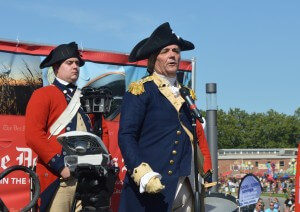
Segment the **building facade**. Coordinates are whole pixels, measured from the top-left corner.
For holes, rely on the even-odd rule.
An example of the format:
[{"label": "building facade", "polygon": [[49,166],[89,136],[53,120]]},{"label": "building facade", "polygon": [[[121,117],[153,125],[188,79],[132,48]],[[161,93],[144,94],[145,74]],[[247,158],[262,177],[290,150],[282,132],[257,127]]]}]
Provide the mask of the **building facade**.
[{"label": "building facade", "polygon": [[275,175],[282,176],[287,174],[290,175],[295,175],[297,155],[297,148],[285,148],[281,149],[276,148],[272,149],[218,149],[218,169],[219,177],[229,177],[242,178],[245,174],[251,173],[259,177],[264,176],[272,171]]}]

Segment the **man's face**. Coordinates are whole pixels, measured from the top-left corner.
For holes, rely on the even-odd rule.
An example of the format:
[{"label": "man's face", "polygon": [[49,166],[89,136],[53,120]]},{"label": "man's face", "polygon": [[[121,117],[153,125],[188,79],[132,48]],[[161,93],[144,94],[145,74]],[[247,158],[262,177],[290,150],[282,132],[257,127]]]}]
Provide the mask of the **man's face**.
[{"label": "man's face", "polygon": [[176,76],[176,73],[179,67],[180,59],[181,59],[180,50],[179,46],[174,44],[175,45],[170,45],[163,48],[158,55],[155,63],[154,70],[159,74],[166,75],[164,76],[172,77]]},{"label": "man's face", "polygon": [[257,202],[259,203],[256,203],[256,209],[260,211],[262,207],[262,203],[261,202]]},{"label": "man's face", "polygon": [[74,83],[77,81],[79,74],[79,59],[75,57],[71,58],[70,58],[61,63],[57,70],[56,76],[61,79],[69,83]]}]

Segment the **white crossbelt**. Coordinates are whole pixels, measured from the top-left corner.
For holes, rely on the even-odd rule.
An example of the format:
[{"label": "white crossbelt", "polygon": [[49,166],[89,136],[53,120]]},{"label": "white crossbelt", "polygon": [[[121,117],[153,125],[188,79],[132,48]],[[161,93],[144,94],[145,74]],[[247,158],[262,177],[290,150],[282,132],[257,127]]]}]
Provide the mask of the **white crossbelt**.
[{"label": "white crossbelt", "polygon": [[54,122],[50,128],[50,135],[48,138],[48,139],[53,135],[57,135],[63,130],[76,114],[81,105],[80,101],[81,91],[79,88],[77,88],[71,100],[66,108],[56,121]]}]

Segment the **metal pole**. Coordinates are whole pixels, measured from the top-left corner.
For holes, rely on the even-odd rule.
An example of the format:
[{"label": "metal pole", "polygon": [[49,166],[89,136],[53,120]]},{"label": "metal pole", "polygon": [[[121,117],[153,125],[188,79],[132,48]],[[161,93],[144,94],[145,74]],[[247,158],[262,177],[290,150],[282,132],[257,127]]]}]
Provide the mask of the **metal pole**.
[{"label": "metal pole", "polygon": [[193,56],[191,60],[192,64],[192,68],[191,83],[191,87],[195,92],[196,86],[195,82],[196,76],[196,58],[194,57]]},{"label": "metal pole", "polygon": [[[217,98],[216,100],[217,87],[216,83],[207,83],[206,86],[207,101],[206,120],[206,133],[210,151],[211,155],[213,172],[212,179],[213,182],[218,182],[218,147],[217,126]],[[218,192],[218,183],[217,185],[212,187],[212,192]]]}]

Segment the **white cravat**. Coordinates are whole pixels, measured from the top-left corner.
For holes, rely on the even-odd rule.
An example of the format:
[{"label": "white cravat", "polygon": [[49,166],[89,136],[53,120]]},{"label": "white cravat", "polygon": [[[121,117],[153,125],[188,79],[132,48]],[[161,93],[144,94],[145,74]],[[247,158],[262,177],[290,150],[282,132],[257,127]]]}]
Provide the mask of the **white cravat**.
[{"label": "white cravat", "polygon": [[172,77],[168,77],[164,75],[160,74],[159,74],[156,72],[157,75],[162,79],[167,82],[168,82],[168,86],[169,85],[171,90],[175,97],[178,97],[179,95],[179,89],[177,85],[178,85],[176,76]]}]

